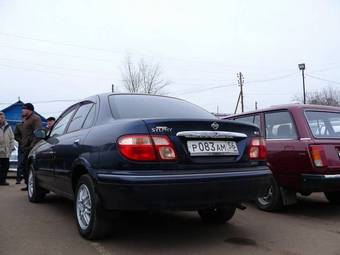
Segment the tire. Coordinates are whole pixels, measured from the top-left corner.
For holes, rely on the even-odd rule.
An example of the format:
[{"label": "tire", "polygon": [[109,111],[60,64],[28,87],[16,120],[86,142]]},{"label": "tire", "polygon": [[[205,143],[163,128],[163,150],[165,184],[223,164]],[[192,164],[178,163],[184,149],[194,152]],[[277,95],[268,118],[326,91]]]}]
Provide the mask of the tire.
[{"label": "tire", "polygon": [[232,205],[228,206],[215,208],[206,209],[202,210],[198,210],[198,214],[199,214],[203,222],[211,224],[224,224],[228,221],[233,217],[235,213],[236,207]]},{"label": "tire", "polygon": [[91,240],[96,240],[101,239],[105,237],[109,234],[110,230],[110,225],[108,220],[106,216],[99,197],[95,190],[95,185],[91,177],[87,174],[81,176],[78,182],[77,188],[76,188],[74,205],[75,217],[80,235],[85,238]]},{"label": "tire", "polygon": [[38,203],[43,201],[45,197],[45,196],[48,192],[48,191],[40,187],[36,178],[34,168],[32,164],[31,164],[29,169],[28,182],[27,187],[28,185],[28,198],[30,202],[34,203]]},{"label": "tire", "polygon": [[333,192],[324,192],[325,195],[327,199],[331,204],[340,205],[340,191],[335,191]]},{"label": "tire", "polygon": [[274,178],[272,178],[270,187],[268,189],[267,193],[263,196],[256,198],[255,201],[256,206],[260,209],[269,212],[278,211],[283,208],[283,204],[281,191],[280,188]]}]

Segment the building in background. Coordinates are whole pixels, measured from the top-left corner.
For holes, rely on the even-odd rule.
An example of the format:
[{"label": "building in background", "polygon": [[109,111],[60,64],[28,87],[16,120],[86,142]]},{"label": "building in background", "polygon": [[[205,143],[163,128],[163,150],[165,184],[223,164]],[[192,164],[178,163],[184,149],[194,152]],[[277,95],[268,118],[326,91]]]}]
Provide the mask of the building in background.
[{"label": "building in background", "polygon": [[[2,110],[1,111],[5,113],[7,122],[9,123],[13,130],[14,131],[16,124],[21,122],[22,120],[22,108],[24,104],[25,103],[20,100],[15,103],[9,106]],[[42,125],[46,127],[47,121],[43,116],[36,112],[40,117],[42,122]]]}]

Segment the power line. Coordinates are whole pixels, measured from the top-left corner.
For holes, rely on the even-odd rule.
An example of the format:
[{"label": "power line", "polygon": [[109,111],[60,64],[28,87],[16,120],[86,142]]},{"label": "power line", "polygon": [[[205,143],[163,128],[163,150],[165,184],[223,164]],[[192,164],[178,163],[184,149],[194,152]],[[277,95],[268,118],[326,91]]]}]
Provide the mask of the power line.
[{"label": "power line", "polygon": [[[292,76],[297,75],[297,72],[293,72],[295,73],[292,73],[284,75],[271,78],[261,80],[257,80],[244,82],[244,84],[253,83],[260,83],[272,81],[278,80],[285,79]],[[193,91],[185,92],[177,95],[182,95],[195,93],[204,92],[204,91],[216,89],[228,87],[235,87],[238,85],[234,84],[227,84],[229,85],[224,85],[212,87],[207,88]]]},{"label": "power line", "polygon": [[93,61],[97,61],[101,62],[110,63],[112,64],[113,62],[109,59],[95,58],[82,56],[69,54],[59,53],[58,53],[47,51],[32,49],[16,47],[5,45],[0,45],[1,47],[13,49],[25,51],[40,53],[52,55],[59,56],[59,57],[61,56],[73,58],[84,59]]},{"label": "power line", "polygon": [[238,85],[234,84],[230,84],[228,85],[224,85],[212,87],[207,88],[193,91],[190,91],[178,94],[176,95],[182,95],[191,94],[198,93],[210,90],[222,88],[231,87],[235,87]]},{"label": "power line", "polygon": [[257,95],[262,96],[263,94],[263,96],[267,95],[280,96],[292,95],[292,93],[245,93],[245,95]]},{"label": "power line", "polygon": [[306,74],[305,75],[311,78],[319,80],[328,82],[336,84],[340,84],[340,82],[338,81],[330,80],[322,78],[317,76]]},{"label": "power line", "polygon": [[63,73],[47,71],[45,70],[34,69],[22,67],[13,66],[9,65],[3,64],[0,63],[0,66],[2,66],[13,69],[18,69],[26,71],[35,72],[47,73],[57,75],[66,76],[70,76],[83,78],[88,79],[97,79],[101,80],[112,81],[112,79],[108,78],[104,78],[92,76],[88,76],[72,74]]},{"label": "power line", "polygon": [[55,44],[69,47],[80,48],[97,51],[109,52],[117,54],[121,54],[120,52],[107,49],[94,47],[90,47],[82,45],[70,43],[68,43],[57,41],[59,42],[55,41],[37,38],[26,36],[14,34],[10,33],[0,32],[1,35],[5,36],[18,38],[36,41],[42,42],[50,44]]},{"label": "power line", "polygon": [[18,63],[22,63],[26,64],[33,65],[50,68],[59,69],[70,71],[76,71],[90,73],[88,72],[97,73],[96,71],[87,69],[83,69],[68,67],[61,66],[49,65],[42,64],[25,61],[13,59],[7,58],[0,58],[0,60],[3,60]]},{"label": "power line", "polygon": [[[66,46],[66,47],[81,48],[89,50],[97,51],[106,52],[114,54],[125,54],[119,50],[114,50],[106,48],[94,47],[85,46],[83,45],[65,42],[49,40],[24,35],[20,35],[12,33],[2,32],[0,30],[0,35],[8,37],[12,37],[22,39],[36,41],[51,44]],[[229,65],[222,62],[201,61],[199,60],[191,60],[179,58],[169,57],[162,57],[162,58],[174,61],[197,63],[205,64],[213,64],[218,66],[222,66],[225,70],[227,68],[225,67],[231,68],[233,68],[229,70],[241,69],[239,68],[247,69],[251,68],[254,69],[254,67],[259,68],[258,66],[233,65]],[[128,50],[128,54],[132,53],[132,55],[138,55],[138,56],[154,58],[155,56],[151,54],[148,54],[131,52],[131,50]]]},{"label": "power line", "polygon": [[[51,103],[66,102],[64,103],[69,102],[77,102],[82,100],[80,99],[56,99],[54,100],[37,101],[33,101],[30,103],[35,104],[46,104]],[[7,103],[3,102],[5,103],[0,103],[0,105],[10,105],[14,103]]]},{"label": "power line", "polygon": [[338,69],[340,68],[340,66],[334,66],[332,67],[326,68],[315,70],[311,72],[308,73],[313,73],[311,74],[316,73],[324,72],[329,70]]},{"label": "power line", "polygon": [[248,84],[249,83],[260,83],[273,81],[278,80],[284,79],[294,76],[298,74],[299,73],[296,72],[292,73],[284,75],[271,78],[260,80],[256,80],[244,82]]}]

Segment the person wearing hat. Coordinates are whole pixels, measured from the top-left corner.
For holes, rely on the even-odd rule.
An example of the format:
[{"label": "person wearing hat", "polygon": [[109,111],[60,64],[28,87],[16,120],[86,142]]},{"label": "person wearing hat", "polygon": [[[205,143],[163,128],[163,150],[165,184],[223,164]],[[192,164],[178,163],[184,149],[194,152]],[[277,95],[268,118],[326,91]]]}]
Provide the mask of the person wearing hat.
[{"label": "person wearing hat", "polygon": [[[28,177],[29,171],[28,158],[30,151],[39,140],[39,139],[34,136],[34,131],[38,129],[42,128],[41,118],[34,111],[34,107],[31,103],[27,103],[23,105],[22,110],[22,115],[24,119],[23,121],[22,128],[22,133],[21,142],[23,154],[23,173],[26,185],[28,184]],[[24,188],[22,188],[23,191],[27,190],[27,186]]]},{"label": "person wearing hat", "polygon": [[0,112],[0,184],[1,186],[6,185],[10,185],[6,181],[7,174],[9,169],[9,159],[13,150],[14,150],[14,135],[12,130],[10,126],[7,122],[5,118],[5,114],[2,112]]}]

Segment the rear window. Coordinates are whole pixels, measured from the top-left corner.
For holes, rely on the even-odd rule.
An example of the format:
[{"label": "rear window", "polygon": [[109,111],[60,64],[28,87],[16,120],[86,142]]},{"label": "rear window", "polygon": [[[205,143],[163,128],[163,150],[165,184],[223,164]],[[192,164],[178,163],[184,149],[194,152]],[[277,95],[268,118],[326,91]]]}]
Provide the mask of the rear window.
[{"label": "rear window", "polygon": [[109,101],[112,112],[115,118],[121,119],[138,118],[171,118],[200,119],[202,118],[217,119],[215,116],[203,109],[195,105],[179,99],[164,97],[157,96],[137,95],[109,95]]},{"label": "rear window", "polygon": [[335,112],[313,111],[306,111],[305,114],[309,125],[314,137],[319,138],[340,138],[340,114],[339,112]]},{"label": "rear window", "polygon": [[260,118],[259,114],[254,114],[256,115],[252,115],[241,117],[237,117],[233,119],[236,121],[243,122],[258,125],[256,126],[260,127]]},{"label": "rear window", "polygon": [[297,135],[294,123],[292,118],[289,112],[287,111],[278,111],[280,112],[275,112],[265,113],[265,118],[266,138],[269,139],[297,139]]}]

